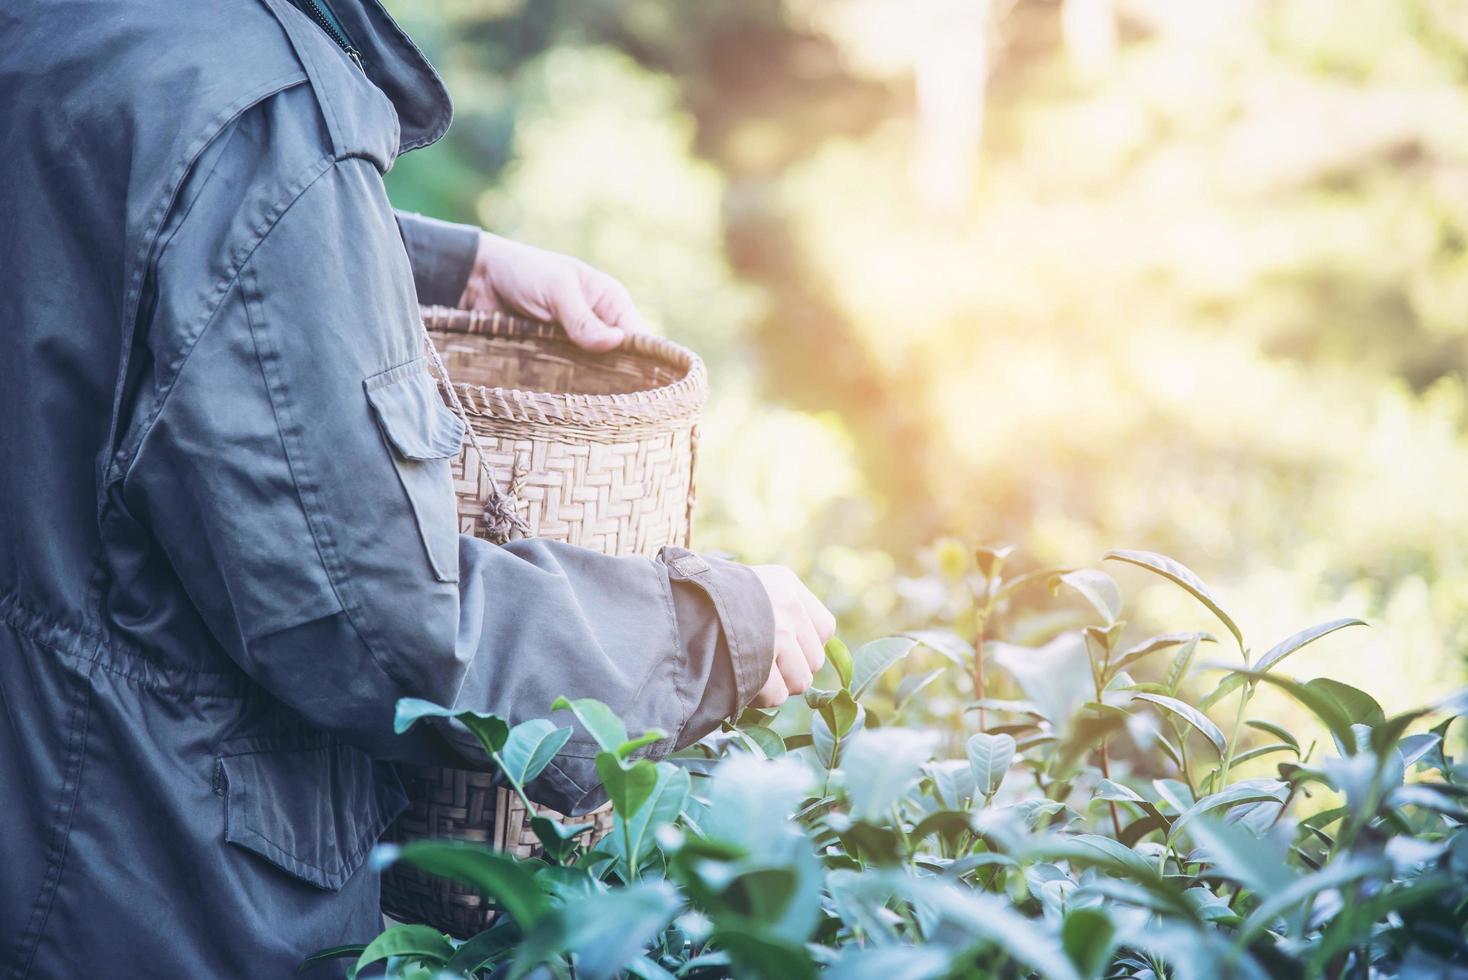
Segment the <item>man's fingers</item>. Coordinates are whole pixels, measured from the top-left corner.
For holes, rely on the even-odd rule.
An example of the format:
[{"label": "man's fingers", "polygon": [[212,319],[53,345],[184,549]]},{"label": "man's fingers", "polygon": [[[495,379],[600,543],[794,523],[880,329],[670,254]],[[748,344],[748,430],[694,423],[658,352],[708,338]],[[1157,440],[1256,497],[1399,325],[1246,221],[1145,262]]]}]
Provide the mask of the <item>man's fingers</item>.
[{"label": "man's fingers", "polygon": [[585,349],[597,352],[607,351],[620,345],[625,337],[624,331],[617,327],[610,326],[600,319],[578,291],[560,298],[557,311],[557,318],[573,342]]},{"label": "man's fingers", "polygon": [[777,666],[772,664],[772,668],[766,681],[751,703],[758,707],[778,707],[788,699],[789,693]]},{"label": "man's fingers", "polygon": [[754,566],[751,570],[763,585],[769,598],[775,626],[775,663],[789,694],[801,694],[810,687],[814,673],[821,668],[825,660],[824,642],[834,631],[834,621],[828,611],[809,593],[792,572],[779,566]]},{"label": "man's fingers", "polygon": [[812,674],[819,670],[823,664],[825,659],[823,642],[819,638],[814,624],[808,616],[802,616],[797,627],[797,636],[801,652]]},{"label": "man's fingers", "polygon": [[797,641],[790,640],[777,650],[776,662],[789,694],[803,694],[811,685],[813,674],[804,652]]},{"label": "man's fingers", "polygon": [[585,293],[595,314],[603,323],[629,334],[647,333],[648,328],[626,288],[613,277],[584,265],[580,279]]},{"label": "man's fingers", "polygon": [[802,583],[802,591],[801,598],[811,622],[819,639],[822,649],[822,657],[824,658],[824,644],[834,636],[836,628],[836,621],[833,615],[815,595]]}]

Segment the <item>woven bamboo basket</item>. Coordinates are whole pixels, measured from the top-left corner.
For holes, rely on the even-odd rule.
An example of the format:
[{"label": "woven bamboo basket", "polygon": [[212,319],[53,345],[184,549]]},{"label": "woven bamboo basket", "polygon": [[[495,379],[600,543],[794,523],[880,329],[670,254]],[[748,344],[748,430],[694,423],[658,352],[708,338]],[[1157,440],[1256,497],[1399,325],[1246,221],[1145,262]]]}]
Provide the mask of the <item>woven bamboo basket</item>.
[{"label": "woven bamboo basket", "polygon": [[[687,545],[691,531],[698,417],[707,395],[707,374],[697,355],[663,338],[635,335],[614,351],[594,354],[574,346],[559,327],[498,315],[427,306],[422,312],[445,400],[465,417],[468,438],[452,465],[461,531],[499,542],[521,536],[547,537],[613,554],[654,556],[665,545]],[[491,773],[449,768],[402,766],[410,804],[383,839],[398,842],[427,837],[473,840],[522,857],[539,852],[526,810],[513,791],[495,786]],[[455,884],[398,864],[382,877],[382,911],[401,921],[426,923],[463,938],[483,929],[494,917],[483,898]],[[579,820],[593,825],[590,834],[598,838],[612,828],[609,807]],[[564,817],[544,807],[537,810],[558,820]]]}]

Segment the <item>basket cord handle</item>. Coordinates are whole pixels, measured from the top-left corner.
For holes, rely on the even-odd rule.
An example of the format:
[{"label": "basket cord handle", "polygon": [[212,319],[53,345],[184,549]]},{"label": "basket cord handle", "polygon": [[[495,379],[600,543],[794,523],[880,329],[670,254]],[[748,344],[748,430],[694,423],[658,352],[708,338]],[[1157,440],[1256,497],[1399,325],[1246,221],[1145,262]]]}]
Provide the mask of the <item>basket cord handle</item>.
[{"label": "basket cord handle", "polygon": [[498,486],[487,456],[470,421],[439,353],[427,329],[423,333],[424,345],[456,414],[461,421],[484,475],[488,493],[483,514],[488,539],[495,544],[503,545],[514,538],[531,536],[531,528],[516,506],[516,499],[521,477],[518,458],[512,468],[512,476],[507,490],[502,492]]}]

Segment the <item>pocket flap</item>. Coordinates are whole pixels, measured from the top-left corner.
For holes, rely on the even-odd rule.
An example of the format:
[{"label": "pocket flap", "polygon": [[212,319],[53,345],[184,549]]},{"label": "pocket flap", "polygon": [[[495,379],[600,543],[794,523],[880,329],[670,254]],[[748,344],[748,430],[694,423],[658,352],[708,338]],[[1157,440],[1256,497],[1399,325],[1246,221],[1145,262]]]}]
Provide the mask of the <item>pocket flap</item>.
[{"label": "pocket flap", "polygon": [[367,378],[364,384],[369,401],[381,427],[394,448],[406,459],[423,460],[450,458],[458,454],[464,434],[463,422],[442,402],[436,383],[428,371],[426,360],[422,358]]},{"label": "pocket flap", "polygon": [[225,841],[252,851],[296,877],[325,890],[338,890],[356,873],[385,829],[406,806],[406,797],[393,767],[375,762],[359,750],[319,735],[269,741],[266,746],[218,758],[225,798]]}]

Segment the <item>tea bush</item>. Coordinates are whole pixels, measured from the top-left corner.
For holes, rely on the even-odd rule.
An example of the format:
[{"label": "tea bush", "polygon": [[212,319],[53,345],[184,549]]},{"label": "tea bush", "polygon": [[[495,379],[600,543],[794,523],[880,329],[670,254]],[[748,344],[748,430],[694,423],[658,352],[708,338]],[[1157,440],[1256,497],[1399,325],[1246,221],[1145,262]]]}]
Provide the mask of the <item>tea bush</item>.
[{"label": "tea bush", "polygon": [[[600,743],[596,766],[616,813],[612,833],[593,846],[576,826],[535,818],[543,856],[521,861],[476,845],[431,840],[378,848],[376,866],[403,861],[474,887],[501,910],[489,929],[464,942],[418,924],[392,927],[367,944],[326,950],[309,960],[345,956],[399,978],[812,977],[893,980],[972,977],[1149,978],[1445,976],[1468,973],[1468,766],[1451,756],[1446,737],[1468,700],[1462,695],[1389,717],[1369,693],[1330,679],[1293,680],[1281,669],[1296,650],[1361,621],[1343,618],[1305,629],[1256,654],[1217,597],[1185,566],[1158,554],[1116,551],[1105,556],[1166,577],[1214,614],[1221,634],[1167,633],[1125,643],[1121,588],[1095,568],[1005,574],[1006,550],[981,549],[965,574],[973,602],[962,618],[975,644],[945,628],[880,639],[851,652],[837,639],[827,649],[838,686],[807,692],[808,712],[749,712],[680,756],[654,764],[636,753],[663,733],[630,734],[598,701],[556,702]],[[397,707],[399,731],[425,716],[451,714],[478,736],[508,785],[521,794],[572,731],[538,719],[511,728],[502,719],[406,700]],[[1082,600],[1091,623],[1018,644],[1013,609],[1048,590]],[[1323,725],[1321,745],[1249,710],[1256,691],[1279,689]],[[947,674],[947,690],[974,690],[961,727],[907,727]],[[1242,777],[1263,761],[1274,764],[1274,775]],[[937,670],[904,669],[927,658]]]}]

